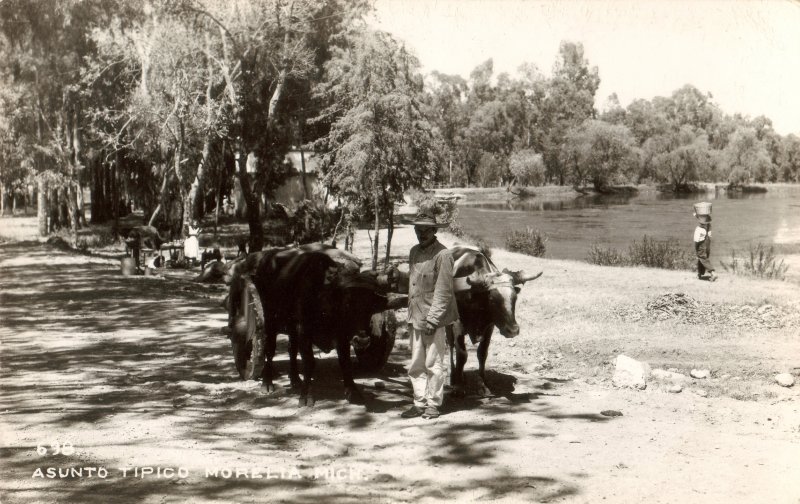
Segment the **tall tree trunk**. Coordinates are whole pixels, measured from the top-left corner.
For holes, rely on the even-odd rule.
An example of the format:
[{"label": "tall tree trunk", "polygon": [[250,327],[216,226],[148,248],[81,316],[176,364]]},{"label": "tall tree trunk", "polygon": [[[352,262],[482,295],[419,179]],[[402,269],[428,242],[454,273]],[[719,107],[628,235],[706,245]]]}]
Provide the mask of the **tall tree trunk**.
[{"label": "tall tree trunk", "polygon": [[387,220],[387,232],[386,253],[384,266],[387,268],[390,262],[391,252],[391,245],[393,236],[394,228],[394,213],[392,205],[389,205]]},{"label": "tall tree trunk", "polygon": [[[311,199],[309,197],[307,186],[307,182],[306,167],[305,162],[304,151],[302,147],[302,143],[301,144],[300,150],[301,164],[301,180],[303,191],[303,195],[305,200]],[[302,137],[300,141],[302,142]]]},{"label": "tall tree trunk", "polygon": [[218,233],[219,217],[222,201],[222,189],[225,175],[227,171],[225,162],[226,142],[223,141],[221,153],[221,159],[218,165],[218,181],[216,189],[216,202],[214,222],[214,237],[216,238]]},{"label": "tall tree trunk", "polygon": [[375,189],[374,200],[374,204],[375,218],[374,225],[375,237],[373,245],[372,258],[372,269],[373,271],[377,269],[378,258],[379,254],[379,242],[380,220],[380,210],[379,203],[380,199],[378,189]]},{"label": "tall tree trunk", "polygon": [[163,208],[166,214],[167,212],[167,202],[166,202],[168,193],[169,181],[171,177],[172,169],[167,166],[166,165],[159,194],[159,201],[148,222],[148,226],[153,226],[158,215]]},{"label": "tall tree trunk", "polygon": [[[5,185],[1,183],[0,184],[0,215],[4,215],[5,213],[5,206],[6,194]],[[12,212],[12,217],[13,215],[13,210]]]},{"label": "tall tree trunk", "polygon": [[250,233],[249,246],[248,251],[259,251],[263,248],[264,242],[264,234],[260,219],[260,212],[259,197],[252,188],[250,182],[250,178],[246,168],[247,160],[247,155],[240,152],[236,156],[237,169],[240,185],[246,204],[246,215]]},{"label": "tall tree trunk", "polygon": [[65,191],[68,213],[71,218],[70,227],[72,244],[74,248],[78,248],[78,238],[79,216],[78,211],[76,207],[78,199],[77,192],[79,186],[76,182],[69,183]]},{"label": "tall tree trunk", "polygon": [[111,194],[112,199],[111,203],[112,213],[114,220],[114,227],[119,228],[120,208],[120,199],[119,176],[121,171],[121,165],[123,161],[123,154],[118,150],[115,156],[115,161],[111,166],[112,169],[109,175],[110,175],[112,187]]},{"label": "tall tree trunk", "polygon": [[48,189],[47,184],[43,177],[40,175],[37,181],[38,192],[37,203],[38,231],[40,236],[47,236],[49,231],[48,226],[48,204],[47,193]]}]

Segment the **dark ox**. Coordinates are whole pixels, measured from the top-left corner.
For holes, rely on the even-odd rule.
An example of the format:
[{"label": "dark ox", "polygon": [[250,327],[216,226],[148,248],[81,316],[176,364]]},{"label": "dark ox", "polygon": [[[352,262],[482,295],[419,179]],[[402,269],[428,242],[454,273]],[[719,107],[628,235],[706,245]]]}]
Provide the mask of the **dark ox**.
[{"label": "dark ox", "polygon": [[[481,393],[485,393],[485,365],[492,334],[495,326],[507,338],[517,337],[520,328],[515,319],[515,307],[518,293],[525,282],[538,278],[543,272],[530,276],[521,271],[513,272],[506,270],[500,271],[484,253],[471,248],[457,246],[450,249],[454,259],[454,288],[462,330],[453,332],[451,344],[451,382],[455,395],[463,395],[465,390],[463,371],[467,358],[464,334],[468,334],[472,342],[478,344],[477,354],[479,363],[479,376]],[[453,363],[453,350],[457,361]]]},{"label": "dark ox", "polygon": [[[241,268],[254,270],[251,276],[261,298],[264,315],[266,364],[262,372],[263,384],[271,391],[275,389],[272,380],[272,361],[275,353],[277,333],[289,335],[290,379],[293,386],[300,386],[300,406],[313,405],[314,400],[311,388],[315,362],[313,350],[314,346],[327,353],[336,348],[345,389],[345,396],[349,402],[359,402],[363,399],[354,382],[350,352],[351,343],[357,347],[369,344],[370,319],[372,315],[406,303],[402,297],[390,302],[377,278],[372,274],[359,272],[360,261],[341,251],[320,245],[312,245],[294,249],[272,249],[249,255]],[[297,362],[298,351],[303,362],[303,381],[299,376]],[[239,298],[234,291],[237,280],[231,282],[231,302]],[[232,275],[236,277],[242,273],[234,270]],[[230,313],[237,313],[233,306]]]}]

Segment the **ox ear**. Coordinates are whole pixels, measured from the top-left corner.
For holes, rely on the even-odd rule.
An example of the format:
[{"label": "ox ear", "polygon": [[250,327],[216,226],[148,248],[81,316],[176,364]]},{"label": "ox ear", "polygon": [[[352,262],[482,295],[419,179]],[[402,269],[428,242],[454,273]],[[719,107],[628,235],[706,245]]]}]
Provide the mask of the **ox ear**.
[{"label": "ox ear", "polygon": [[543,270],[536,274],[528,274],[523,271],[525,270],[515,271],[510,271],[504,268],[503,272],[511,276],[514,285],[521,285],[528,281],[535,280],[543,274]]}]

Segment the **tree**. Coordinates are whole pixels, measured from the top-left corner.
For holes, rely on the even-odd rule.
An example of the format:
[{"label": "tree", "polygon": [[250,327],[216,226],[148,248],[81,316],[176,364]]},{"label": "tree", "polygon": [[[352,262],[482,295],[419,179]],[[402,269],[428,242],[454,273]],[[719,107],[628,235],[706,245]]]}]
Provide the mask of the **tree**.
[{"label": "tree", "polygon": [[580,125],[584,120],[595,117],[594,100],[600,81],[597,67],[589,67],[588,61],[584,56],[583,44],[562,41],[559,48],[558,58],[554,66],[553,76],[548,83],[545,98],[542,104],[542,128],[546,131],[541,146],[537,149],[543,152],[549,178],[563,185],[566,175],[565,168],[562,164],[561,147],[568,130]]},{"label": "tree", "polygon": [[784,181],[791,182],[800,182],[800,137],[790,134],[782,138],[781,155],[779,163],[781,172],[781,176]]},{"label": "tree", "polygon": [[771,166],[771,161],[769,153],[763,142],[758,140],[756,130],[751,127],[741,127],[732,134],[729,142],[722,152],[722,160],[726,168],[729,182],[736,184],[746,183],[753,180],[764,181]]},{"label": "tree", "polygon": [[348,47],[335,51],[326,68],[326,77],[316,90],[329,104],[316,121],[331,121],[330,133],[315,144],[324,152],[323,161],[326,182],[332,191],[340,195],[353,213],[374,215],[373,269],[377,267],[379,250],[378,233],[382,221],[387,222],[389,230],[386,249],[386,262],[390,254],[394,202],[401,200],[405,189],[419,187],[434,171],[436,163],[433,132],[424,110],[423,82],[418,72],[419,62],[388,34],[375,31],[365,31],[350,38]]},{"label": "tree", "polygon": [[71,225],[72,240],[77,245],[77,232],[82,216],[82,186],[85,163],[83,136],[85,120],[80,92],[80,72],[85,63],[94,54],[94,47],[89,36],[91,29],[104,21],[108,9],[113,7],[114,2],[92,1],[67,1],[54,4],[14,0],[0,3],[0,58],[6,78],[1,92],[10,92],[29,105],[16,111],[10,135],[18,142],[29,147],[21,159],[37,173],[38,186],[40,235],[48,233],[48,194],[59,207],[65,206],[69,211],[58,213],[58,218],[50,221]]},{"label": "tree", "polygon": [[532,185],[537,186],[543,184],[545,176],[545,167],[542,155],[531,149],[524,149],[512,153],[509,159],[509,169],[516,182],[521,185]]},{"label": "tree", "polygon": [[675,191],[682,191],[686,189],[689,182],[697,180],[703,176],[710,174],[713,166],[713,158],[705,132],[688,125],[684,125],[676,132],[660,135],[649,139],[644,146],[651,160],[657,179],[669,183]]},{"label": "tree", "polygon": [[571,169],[571,177],[574,184],[578,186],[587,181],[591,182],[596,189],[602,190],[612,183],[628,180],[638,163],[639,151],[630,132],[625,126],[608,124],[602,121],[589,119],[580,125],[568,131],[562,150],[561,164]]},{"label": "tree", "polygon": [[612,93],[607,99],[599,118],[604,121],[611,124],[625,124],[626,114],[626,110],[621,107],[618,97],[616,93]]},{"label": "tree", "polygon": [[426,95],[429,106],[429,120],[438,130],[442,143],[443,148],[440,157],[446,160],[447,166],[447,171],[439,170],[435,175],[435,180],[440,181],[445,179],[449,184],[453,184],[453,169],[455,164],[456,174],[462,172],[465,158],[460,144],[462,137],[462,133],[469,120],[465,103],[468,89],[466,80],[456,75],[447,75],[434,71],[430,77],[430,81]]},{"label": "tree", "polygon": [[[237,172],[245,199],[251,249],[260,249],[264,242],[260,216],[260,196],[268,185],[275,186],[279,181],[284,167],[283,158],[290,145],[289,135],[294,112],[286,109],[289,104],[297,106],[299,102],[287,100],[288,91],[294,82],[301,82],[316,77],[319,69],[330,53],[329,42],[365,12],[366,4],[362,2],[295,0],[254,0],[247,2],[218,2],[214,0],[186,0],[181,7],[185,12],[198,14],[216,30],[209,57],[215,62],[214,68],[221,79],[227,123],[227,135],[237,155]],[[246,159],[254,160],[255,184],[251,184],[251,174],[247,169]]]}]

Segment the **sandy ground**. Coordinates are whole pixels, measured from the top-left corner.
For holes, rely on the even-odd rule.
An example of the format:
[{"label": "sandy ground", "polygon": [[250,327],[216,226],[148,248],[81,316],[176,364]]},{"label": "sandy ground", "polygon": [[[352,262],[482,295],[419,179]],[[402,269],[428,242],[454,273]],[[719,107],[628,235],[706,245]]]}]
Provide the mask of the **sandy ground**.
[{"label": "sandy ground", "polygon": [[[683,273],[634,269],[618,270],[565,261],[546,261],[498,251],[493,258],[502,267],[545,270],[545,276],[523,289],[517,309],[523,335],[511,341],[496,335],[489,357],[489,397],[447,398],[441,418],[404,420],[398,415],[411,404],[405,371],[409,356],[407,341],[399,340],[384,372],[356,377],[368,400],[364,407],[344,403],[335,354],[318,354],[318,402],[314,408],[299,408],[288,386],[285,340],[279,340],[278,393],[266,394],[258,382],[238,381],[228,340],[218,333],[227,318],[218,303],[225,289],[191,283],[184,274],[167,278],[121,277],[116,259],[64,253],[36,242],[0,244],[0,438],[2,442],[0,501],[4,503],[436,502],[445,500],[515,502],[800,503],[800,420],[798,386],[783,389],[771,381],[772,373],[800,366],[800,331],[791,318],[784,328],[697,326],[675,321],[625,320],[608,315],[616,309],[634,306],[656,293],[680,290],[704,301],[775,306],[787,313],[800,303],[800,285],[724,278],[715,284],[697,282]],[[682,393],[672,394],[655,382],[641,392],[612,386],[613,358],[620,353],[684,372],[695,366],[711,368],[711,380],[688,380]],[[413,238],[408,228],[394,238],[398,258],[405,255]],[[471,391],[475,379],[474,347],[467,368]],[[357,252],[364,257],[368,241],[361,235]],[[618,410],[623,416],[603,416],[605,410]]]}]

